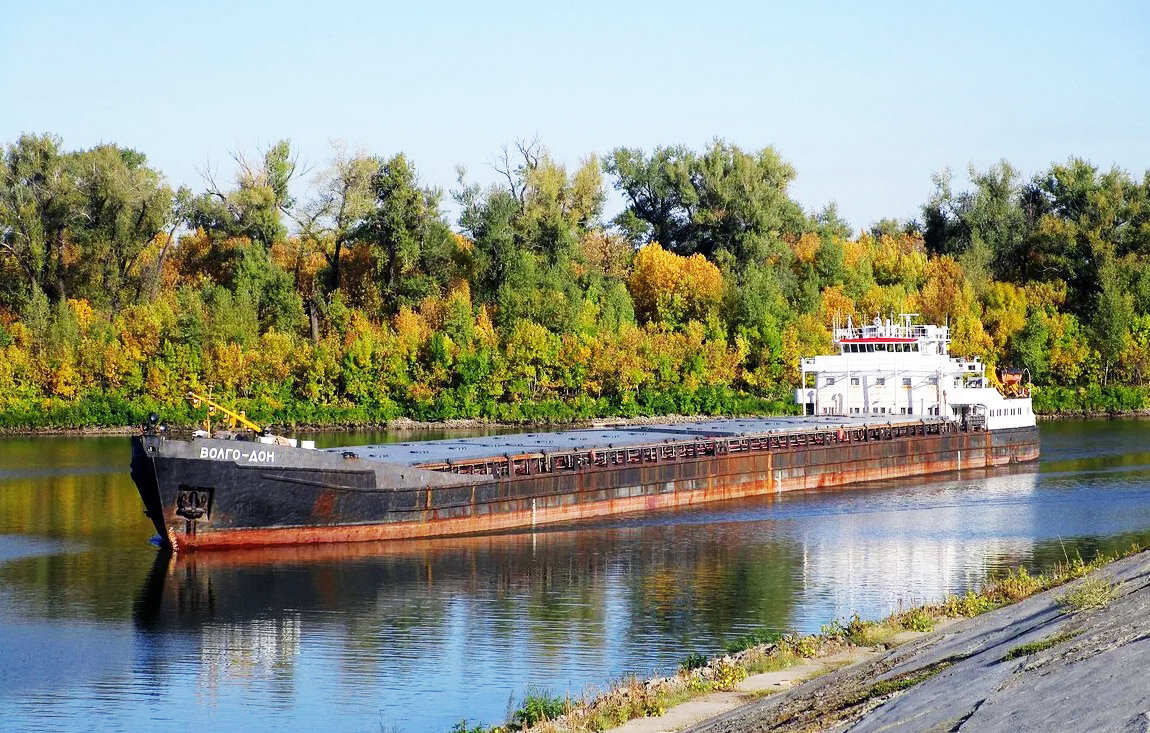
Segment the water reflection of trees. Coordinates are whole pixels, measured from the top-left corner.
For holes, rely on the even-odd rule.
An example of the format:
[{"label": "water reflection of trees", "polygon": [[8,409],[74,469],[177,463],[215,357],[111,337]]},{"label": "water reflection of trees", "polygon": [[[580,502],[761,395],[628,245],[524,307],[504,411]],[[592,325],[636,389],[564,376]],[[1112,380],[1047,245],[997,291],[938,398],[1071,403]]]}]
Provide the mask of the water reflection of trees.
[{"label": "water reflection of trees", "polygon": [[801,560],[801,552],[792,540],[750,542],[739,525],[716,525],[705,529],[690,525],[661,527],[661,532],[667,536],[655,544],[658,553],[646,556],[644,564],[636,568],[638,582],[631,584],[634,612],[640,623],[652,625],[663,633],[679,638],[709,634],[716,641],[737,630],[752,626],[785,627],[789,621],[796,591],[796,572]]},{"label": "water reflection of trees", "polygon": [[[35,464],[20,464],[20,469],[5,456],[5,463],[10,473],[18,471],[31,475],[0,480],[0,534],[12,535],[7,541],[18,544],[25,537],[51,537],[64,543],[54,554],[33,554],[0,564],[0,585],[12,587],[20,592],[19,614],[41,618],[83,617],[111,620],[125,619],[131,606],[131,594],[124,589],[135,587],[148,572],[154,553],[146,541],[154,530],[143,514],[138,494],[126,474],[93,473],[73,475],[34,475],[42,468]],[[73,449],[77,441],[47,441],[48,446],[58,449],[47,454],[64,462],[63,471],[73,462],[99,457]]]},{"label": "water reflection of trees", "polygon": [[144,547],[149,536],[154,533],[151,523],[144,517],[138,493],[124,469],[123,473],[86,473],[67,475],[35,475],[0,479],[0,534],[16,534],[88,541],[103,546],[125,546]]},{"label": "water reflection of trees", "polygon": [[1088,563],[1100,554],[1112,555],[1129,550],[1132,546],[1150,547],[1150,529],[1140,531],[1126,532],[1109,536],[1094,536],[1063,538],[1039,541],[1035,544],[1032,556],[1024,563],[1019,564],[1035,571],[1045,570],[1060,564],[1080,558]]},{"label": "water reflection of trees", "polygon": [[94,550],[24,557],[0,564],[0,587],[18,595],[18,603],[12,606],[12,611],[27,619],[53,619],[82,618],[116,622],[129,617],[133,603],[131,588],[147,576],[155,553],[146,546],[138,550]]}]

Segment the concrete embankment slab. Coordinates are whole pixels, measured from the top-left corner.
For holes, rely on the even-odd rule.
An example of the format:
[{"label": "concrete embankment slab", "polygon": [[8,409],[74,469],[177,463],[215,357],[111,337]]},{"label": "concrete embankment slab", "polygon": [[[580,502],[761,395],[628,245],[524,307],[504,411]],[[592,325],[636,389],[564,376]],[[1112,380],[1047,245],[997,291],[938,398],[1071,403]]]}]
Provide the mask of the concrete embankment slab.
[{"label": "concrete embankment slab", "polygon": [[[871,661],[852,666],[700,724],[691,730],[710,732],[820,730],[851,731],[1150,731],[1150,590],[1150,554],[1144,553],[1114,563],[1091,574],[1113,582],[1115,597],[1103,607],[1074,612],[1057,599],[1083,580],[1053,589],[1015,604],[956,624],[895,649]],[[1054,640],[1053,645],[1009,659],[1003,659],[1023,645]]]}]

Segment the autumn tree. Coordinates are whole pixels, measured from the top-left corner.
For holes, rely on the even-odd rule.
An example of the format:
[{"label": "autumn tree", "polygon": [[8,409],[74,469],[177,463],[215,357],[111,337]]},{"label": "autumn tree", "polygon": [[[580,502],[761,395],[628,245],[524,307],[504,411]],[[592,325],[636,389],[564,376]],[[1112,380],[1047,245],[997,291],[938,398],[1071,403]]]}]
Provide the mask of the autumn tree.
[{"label": "autumn tree", "polygon": [[660,322],[672,326],[680,326],[691,320],[705,320],[716,311],[723,293],[723,278],[718,268],[699,254],[684,257],[663,249],[657,242],[642,247],[635,257],[629,288],[634,301],[637,315],[644,320]]},{"label": "autumn tree", "polygon": [[372,182],[383,166],[382,159],[362,153],[349,154],[337,147],[336,154],[329,167],[315,178],[316,194],[296,212],[296,220],[301,230],[301,238],[314,240],[320,243],[328,263],[326,288],[329,292],[342,286],[341,263],[344,249],[374,209],[375,199]]}]

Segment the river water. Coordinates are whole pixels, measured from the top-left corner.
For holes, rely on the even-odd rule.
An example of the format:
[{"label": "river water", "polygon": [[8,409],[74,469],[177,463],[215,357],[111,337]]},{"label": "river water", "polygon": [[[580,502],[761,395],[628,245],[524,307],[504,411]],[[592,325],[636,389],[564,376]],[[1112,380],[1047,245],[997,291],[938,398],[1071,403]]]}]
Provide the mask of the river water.
[{"label": "river water", "polygon": [[[0,438],[0,730],[140,730],[176,726],[198,730],[448,731],[458,720],[497,724],[528,689],[577,695],[630,674],[671,673],[689,652],[715,653],[724,641],[759,626],[812,633],[832,618],[873,617],[969,588],[990,574],[1021,565],[1037,570],[1063,559],[1150,540],[1150,421],[1080,421],[1042,424],[1042,461],[1022,468],[877,483],[854,489],[804,492],[546,531],[469,539],[208,554],[172,562],[148,543],[152,530],[127,473],[127,438]],[[354,443],[364,435],[319,435],[321,446]]]}]

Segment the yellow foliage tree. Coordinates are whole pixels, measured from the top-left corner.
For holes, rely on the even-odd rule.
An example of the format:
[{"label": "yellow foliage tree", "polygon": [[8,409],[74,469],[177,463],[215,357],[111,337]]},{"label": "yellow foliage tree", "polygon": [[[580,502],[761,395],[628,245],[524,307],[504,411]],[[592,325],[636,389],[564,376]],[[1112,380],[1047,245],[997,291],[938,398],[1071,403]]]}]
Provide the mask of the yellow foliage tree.
[{"label": "yellow foliage tree", "polygon": [[821,245],[821,239],[817,233],[809,232],[802,235],[793,245],[793,249],[798,260],[806,264],[810,264],[814,262],[816,253]]},{"label": "yellow foliage tree", "polygon": [[652,243],[639,250],[634,259],[632,273],[628,284],[638,317],[648,321],[657,321],[674,326],[679,326],[693,319],[703,321],[717,309],[723,290],[723,279],[719,269],[700,254],[684,257],[663,249],[658,243]]},{"label": "yellow foliage tree", "polygon": [[815,314],[802,314],[784,328],[782,353],[783,367],[783,378],[789,384],[798,384],[800,374],[799,369],[799,358],[822,354],[834,353],[831,333]]},{"label": "yellow foliage tree", "polygon": [[995,348],[1000,351],[1004,349],[1012,336],[1025,326],[1028,309],[1026,294],[1024,290],[1010,283],[1000,282],[991,282],[983,294],[983,314],[982,323],[992,339]]},{"label": "yellow foliage tree", "polygon": [[825,288],[822,293],[819,311],[824,325],[830,325],[837,321],[841,326],[845,326],[848,316],[858,321],[858,316],[853,299],[846,295],[843,291],[843,287],[838,285]]},{"label": "yellow foliage tree", "polygon": [[947,255],[930,260],[926,270],[926,281],[920,293],[921,313],[927,323],[949,323],[951,327],[951,351],[957,355],[970,356],[986,356],[992,354],[993,342],[984,330],[975,292],[960,263]]}]

